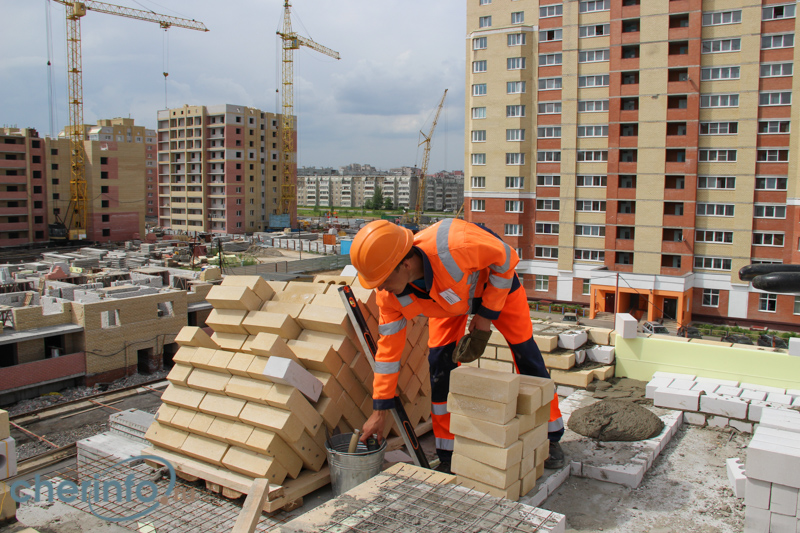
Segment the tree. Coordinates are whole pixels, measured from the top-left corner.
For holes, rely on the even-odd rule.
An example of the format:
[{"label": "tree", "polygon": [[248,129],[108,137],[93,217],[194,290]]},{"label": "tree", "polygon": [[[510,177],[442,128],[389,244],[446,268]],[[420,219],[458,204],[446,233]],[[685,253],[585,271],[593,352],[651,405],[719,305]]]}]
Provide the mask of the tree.
[{"label": "tree", "polygon": [[371,210],[373,207],[373,203],[372,199],[366,199],[364,203],[364,208],[367,209]]},{"label": "tree", "polygon": [[388,210],[392,210],[393,208],[393,202],[391,197],[386,197],[384,203],[384,209]]},{"label": "tree", "polygon": [[372,205],[374,209],[381,209],[384,204],[384,200],[381,187],[376,185],[374,194],[372,200]]}]

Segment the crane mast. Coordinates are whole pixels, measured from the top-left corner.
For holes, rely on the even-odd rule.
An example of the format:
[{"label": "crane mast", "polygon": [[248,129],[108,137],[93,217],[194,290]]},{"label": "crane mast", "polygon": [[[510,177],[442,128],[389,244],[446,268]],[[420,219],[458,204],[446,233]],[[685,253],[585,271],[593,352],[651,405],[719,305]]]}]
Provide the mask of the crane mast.
[{"label": "crane mast", "polygon": [[70,143],[70,164],[71,168],[70,187],[70,206],[72,210],[66,224],[71,240],[86,239],[88,226],[88,210],[87,185],[85,177],[85,148],[83,143],[85,139],[83,116],[83,92],[81,38],[81,19],[89,10],[139,20],[158,23],[161,27],[166,29],[173,26],[200,31],[209,31],[202,22],[176,17],[90,0],[83,2],[63,0],[53,0],[66,7],[66,22],[68,55],[68,79],[69,113],[70,122],[68,130],[68,136]]},{"label": "crane mast", "polygon": [[439,104],[432,124],[429,132],[426,136],[421,130],[420,133],[423,137],[423,141],[419,143],[419,146],[425,144],[423,159],[421,169],[421,174],[419,183],[416,207],[413,223],[418,226],[420,224],[421,216],[424,206],[426,179],[426,173],[428,166],[430,155],[432,137],[438,121],[446,96],[448,90],[446,88]]},{"label": "crane mast", "polygon": [[296,171],[297,165],[295,121],[294,112],[294,89],[293,52],[303,46],[336,59],[340,59],[339,53],[321,45],[308,38],[300,36],[292,30],[290,2],[285,0],[284,5],[284,18],[282,31],[277,33],[283,41],[282,52],[282,167],[282,173],[280,207],[280,215],[289,215],[290,220],[286,221],[294,227],[295,223],[291,218],[296,206]]}]

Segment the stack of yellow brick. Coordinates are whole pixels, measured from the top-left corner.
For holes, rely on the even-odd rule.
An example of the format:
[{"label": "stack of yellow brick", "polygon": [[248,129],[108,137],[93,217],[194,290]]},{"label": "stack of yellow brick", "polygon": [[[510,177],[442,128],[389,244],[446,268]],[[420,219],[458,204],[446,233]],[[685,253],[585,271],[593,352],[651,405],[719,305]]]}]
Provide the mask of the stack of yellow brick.
[{"label": "stack of yellow brick", "polygon": [[[593,365],[589,369],[576,368],[576,357],[573,350],[558,349],[558,335],[546,334],[534,334],[534,339],[542,354],[546,366],[550,372],[551,377],[556,384],[584,388],[595,379],[603,381],[614,377],[615,365]],[[512,353],[505,340],[498,331],[493,331],[485,352],[480,359],[468,364],[471,366],[501,372],[515,372]],[[603,345],[613,345],[616,334],[610,329],[588,327],[583,329],[587,330],[589,340],[594,344]]]},{"label": "stack of yellow brick", "polygon": [[496,496],[516,500],[530,491],[543,473],[544,462],[548,455],[547,423],[549,418],[549,404],[553,397],[554,387],[552,380],[473,368],[463,366],[451,372],[448,410],[451,414],[451,430],[455,437],[452,471],[458,475],[460,484]]},{"label": "stack of yellow brick", "polygon": [[[306,471],[324,473],[326,433],[337,427],[345,433],[361,427],[372,411],[372,370],[350,323],[335,283],[266,282],[258,276],[228,276],[206,296],[214,308],[205,322],[214,330],[211,337],[198,327],[185,327],[175,341],[180,344],[156,420],[145,435],[154,447],[153,453],[179,463],[176,468],[230,489],[228,493],[244,492],[253,478],[268,478],[272,486],[282,485],[287,477],[300,480]],[[414,425],[430,417],[430,386],[426,361],[427,328],[423,319],[411,322],[399,387],[411,420]],[[296,388],[264,374],[266,365],[272,356],[290,359],[301,366],[307,379],[321,381],[321,396],[309,399]],[[377,335],[377,309],[374,292],[359,287],[354,279],[349,279],[373,334]],[[313,490],[325,476],[318,476],[306,488]]]},{"label": "stack of yellow brick", "polygon": [[12,497],[10,485],[4,481],[16,475],[16,449],[14,440],[10,435],[10,422],[8,412],[4,410],[0,410],[0,525],[14,520],[16,516],[16,502]]}]

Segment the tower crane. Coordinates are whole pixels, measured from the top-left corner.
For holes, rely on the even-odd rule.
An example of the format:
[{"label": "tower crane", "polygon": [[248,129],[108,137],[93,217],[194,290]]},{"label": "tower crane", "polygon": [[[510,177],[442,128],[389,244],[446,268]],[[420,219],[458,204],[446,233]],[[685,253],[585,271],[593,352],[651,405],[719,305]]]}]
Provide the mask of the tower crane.
[{"label": "tower crane", "polygon": [[176,17],[90,0],[84,2],[64,0],[53,0],[66,7],[66,17],[68,56],[68,83],[70,123],[69,127],[71,174],[70,183],[70,205],[71,211],[65,225],[68,230],[70,239],[78,240],[86,238],[87,224],[87,186],[85,176],[85,150],[83,142],[85,138],[83,120],[83,91],[81,45],[81,19],[89,11],[114,15],[145,21],[157,23],[163,28],[178,27],[201,31],[209,31],[202,22]]},{"label": "tower crane", "polygon": [[280,210],[280,224],[270,222],[270,227],[284,227],[293,226],[297,223],[291,219],[296,210],[296,173],[297,163],[295,147],[296,139],[293,112],[294,92],[293,51],[303,46],[336,59],[340,59],[339,53],[317,43],[309,38],[302,37],[292,30],[291,15],[290,9],[291,5],[289,0],[284,1],[284,17],[282,31],[276,32],[283,40],[282,53],[282,160],[283,167],[281,187]]},{"label": "tower crane", "polygon": [[432,137],[438,121],[446,96],[448,89],[445,89],[444,93],[440,102],[429,132],[426,136],[421,130],[420,133],[423,137],[423,141],[420,142],[418,146],[425,145],[417,198],[416,208],[413,220],[413,224],[417,226],[420,224],[421,216],[424,205],[425,193],[426,173],[428,166],[430,155]]}]

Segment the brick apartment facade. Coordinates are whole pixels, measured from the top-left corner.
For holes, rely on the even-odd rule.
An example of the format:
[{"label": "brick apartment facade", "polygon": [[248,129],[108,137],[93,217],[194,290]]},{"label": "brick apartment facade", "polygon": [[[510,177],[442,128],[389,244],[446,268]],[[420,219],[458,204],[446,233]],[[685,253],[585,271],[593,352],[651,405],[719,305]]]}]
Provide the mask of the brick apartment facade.
[{"label": "brick apartment facade", "polygon": [[[705,317],[800,327],[800,297],[762,293],[738,278],[739,268],[752,263],[798,263],[798,216],[797,143],[791,141],[798,124],[793,83],[796,4],[777,1],[625,0],[572,1],[469,0],[467,6],[466,147],[465,218],[487,225],[519,250],[525,287],[530,297],[589,304],[592,312],[629,311],[652,320],[665,316],[681,323]],[[615,302],[618,278],[620,297]]]}]

